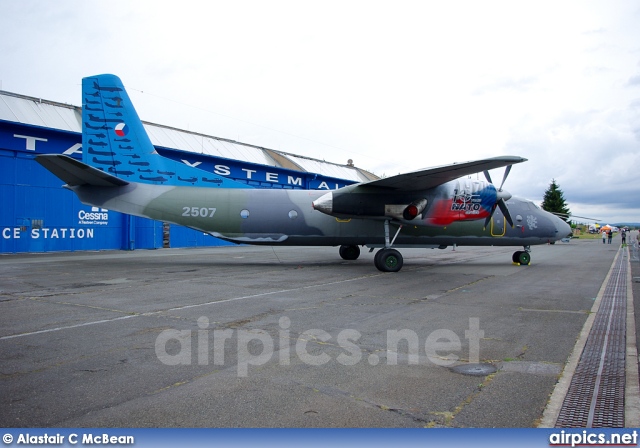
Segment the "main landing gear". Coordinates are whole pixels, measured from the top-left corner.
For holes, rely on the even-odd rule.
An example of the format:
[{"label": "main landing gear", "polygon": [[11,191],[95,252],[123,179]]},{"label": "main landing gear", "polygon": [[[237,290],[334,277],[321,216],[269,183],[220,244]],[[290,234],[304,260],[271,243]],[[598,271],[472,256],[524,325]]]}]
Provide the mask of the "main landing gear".
[{"label": "main landing gear", "polygon": [[360,249],[358,246],[352,245],[346,246],[348,245],[342,245],[339,249],[339,253],[341,257],[345,260],[355,260],[359,257],[360,253]]},{"label": "main landing gear", "polygon": [[[397,272],[402,268],[403,262],[403,258],[399,251],[389,248],[382,248],[375,254],[374,263],[377,269],[383,272]],[[345,260],[356,260],[360,254],[360,248],[357,246],[350,246],[342,245],[339,250],[340,256]]]},{"label": "main landing gear", "polygon": [[[389,220],[384,220],[385,236],[385,247],[381,249],[375,254],[374,263],[377,269],[383,272],[397,272],[403,267],[403,258],[399,251],[391,248],[403,225],[400,225],[392,241],[390,241],[389,234]],[[341,245],[339,251],[340,256],[345,260],[356,260],[360,254],[360,247],[353,245]]]},{"label": "main landing gear", "polygon": [[403,265],[403,258],[399,251],[391,248],[402,228],[402,224],[400,224],[392,240],[390,240],[389,220],[384,220],[385,242],[385,247],[379,250],[374,257],[374,264],[377,269],[383,272],[396,272],[400,271]]},{"label": "main landing gear", "polygon": [[512,261],[517,264],[522,265],[529,265],[531,260],[530,252],[530,248],[529,246],[525,246],[523,251],[517,251],[513,253],[512,257]]},{"label": "main landing gear", "polygon": [[403,265],[403,258],[399,251],[389,248],[381,248],[375,255],[374,260],[374,264],[379,271],[386,272],[399,272]]},{"label": "main landing gear", "polygon": [[399,251],[391,248],[402,228],[402,224],[400,224],[392,240],[390,240],[389,224],[389,220],[384,220],[385,240],[385,246],[376,253],[374,257],[374,265],[379,271],[386,272],[396,272],[400,271],[403,265],[403,258]]}]

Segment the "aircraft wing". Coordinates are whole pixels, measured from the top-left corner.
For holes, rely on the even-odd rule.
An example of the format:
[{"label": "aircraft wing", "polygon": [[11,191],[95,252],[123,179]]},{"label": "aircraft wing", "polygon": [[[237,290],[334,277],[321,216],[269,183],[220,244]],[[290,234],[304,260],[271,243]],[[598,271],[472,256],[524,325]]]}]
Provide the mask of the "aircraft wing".
[{"label": "aircraft wing", "polygon": [[483,171],[523,162],[528,160],[517,156],[501,156],[497,157],[458,163],[425,169],[368,182],[359,185],[384,188],[401,191],[405,191],[429,189],[461,177]]}]

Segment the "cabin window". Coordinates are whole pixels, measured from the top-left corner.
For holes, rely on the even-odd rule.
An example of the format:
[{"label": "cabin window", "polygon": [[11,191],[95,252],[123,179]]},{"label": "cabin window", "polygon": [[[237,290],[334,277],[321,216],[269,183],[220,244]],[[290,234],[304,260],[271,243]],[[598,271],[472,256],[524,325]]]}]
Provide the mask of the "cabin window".
[{"label": "cabin window", "polygon": [[249,217],[250,213],[248,210],[244,209],[240,212],[240,216],[244,219],[247,219]]}]

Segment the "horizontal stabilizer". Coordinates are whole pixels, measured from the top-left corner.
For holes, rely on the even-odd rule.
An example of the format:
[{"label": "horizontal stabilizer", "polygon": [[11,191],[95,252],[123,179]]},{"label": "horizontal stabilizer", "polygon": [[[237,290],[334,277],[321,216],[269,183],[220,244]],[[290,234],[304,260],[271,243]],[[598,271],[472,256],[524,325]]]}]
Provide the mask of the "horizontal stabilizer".
[{"label": "horizontal stabilizer", "polygon": [[483,171],[523,162],[528,159],[516,156],[502,156],[498,157],[459,163],[455,163],[448,165],[425,169],[364,183],[362,185],[385,188],[403,191],[422,190],[429,189],[461,177]]},{"label": "horizontal stabilizer", "polygon": [[36,161],[70,186],[90,185],[104,187],[123,186],[128,184],[128,182],[118,178],[98,169],[85,164],[68,156],[59,154],[48,154],[46,155],[40,155],[36,156]]}]

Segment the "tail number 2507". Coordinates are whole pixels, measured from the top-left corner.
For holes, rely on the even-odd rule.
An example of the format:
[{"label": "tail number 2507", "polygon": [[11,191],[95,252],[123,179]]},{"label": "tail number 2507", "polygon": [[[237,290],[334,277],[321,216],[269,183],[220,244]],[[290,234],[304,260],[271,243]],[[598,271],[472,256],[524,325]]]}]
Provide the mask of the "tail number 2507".
[{"label": "tail number 2507", "polygon": [[200,217],[209,218],[213,217],[216,211],[216,208],[196,207],[191,207],[185,206],[182,207],[183,211],[182,216],[187,217]]}]

